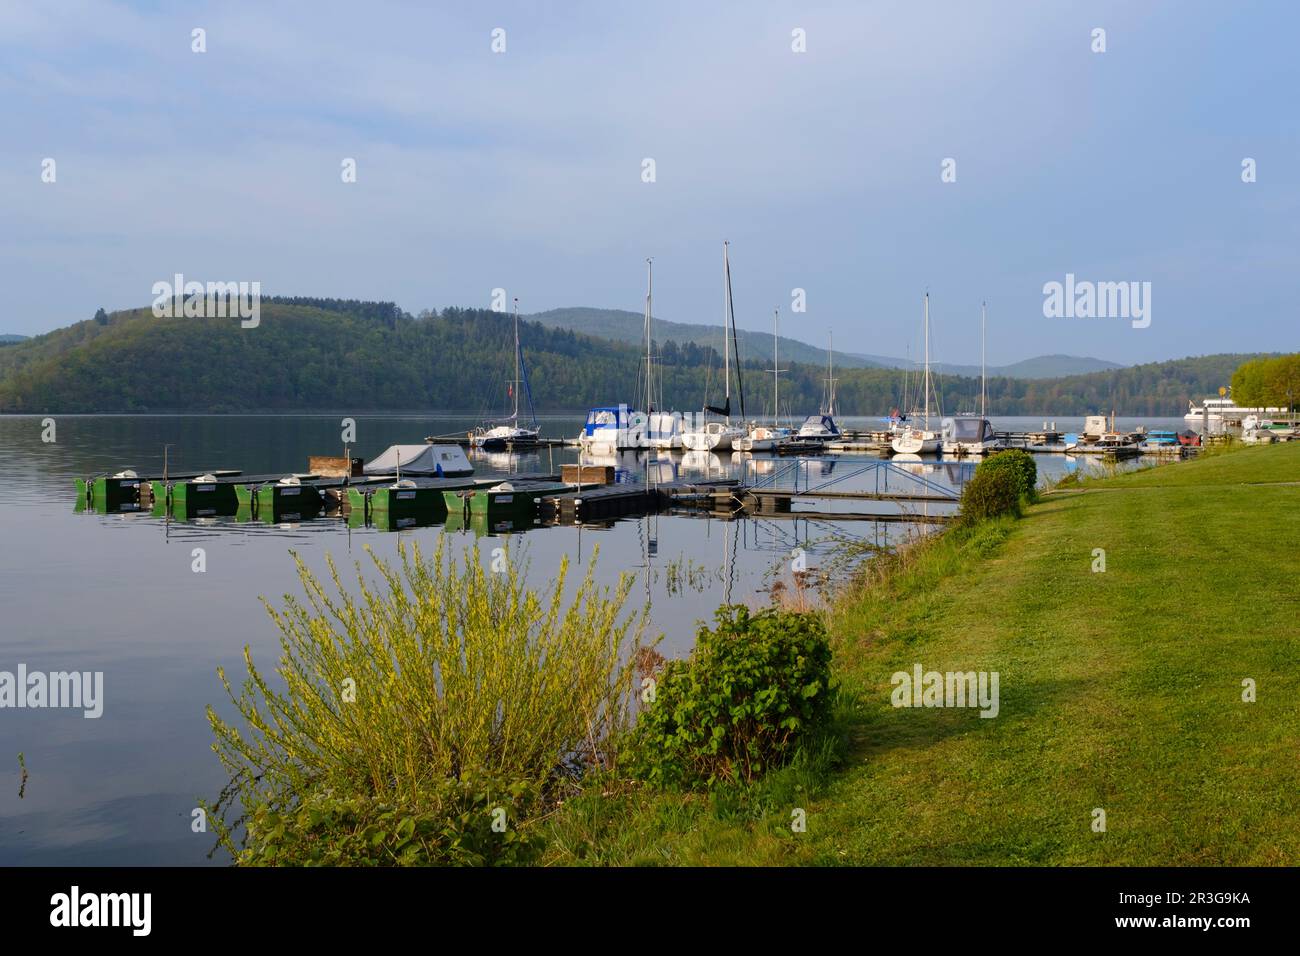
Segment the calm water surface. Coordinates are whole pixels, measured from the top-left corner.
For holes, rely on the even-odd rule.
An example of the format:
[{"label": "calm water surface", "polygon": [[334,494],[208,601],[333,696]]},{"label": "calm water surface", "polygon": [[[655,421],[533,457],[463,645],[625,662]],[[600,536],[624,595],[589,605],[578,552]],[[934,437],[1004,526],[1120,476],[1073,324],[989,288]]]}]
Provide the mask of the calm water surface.
[{"label": "calm water surface", "polygon": [[[887,543],[915,525],[808,518],[724,520],[674,515],[622,520],[607,527],[550,527],[501,537],[427,526],[395,533],[352,527],[336,516],[282,525],[226,518],[176,522],[141,514],[75,513],[74,478],[134,467],[142,474],[161,473],[164,443],[173,470],[236,468],[247,474],[304,472],[310,454],[341,454],[340,415],[318,416],[56,416],[56,442],[43,442],[41,416],[0,417],[0,671],[103,671],[103,716],[86,720],[79,710],[0,709],[0,864],[206,864],[212,837],[190,832],[191,812],[200,797],[212,799],[225,783],[203,710],[210,702],[226,713],[216,667],[238,678],[245,644],[258,662],[269,666],[278,654],[277,634],[261,601],[298,591],[290,548],[320,572],[327,554],[344,563],[365,558],[365,545],[382,557],[394,557],[399,540],[431,549],[444,533],[453,549],[519,548],[528,557],[530,586],[550,592],[560,558],[585,563],[599,545],[598,579],[613,585],[622,572],[635,575],[632,601],[649,604],[651,632],[665,634],[660,649],[670,656],[688,653],[696,623],[726,601],[764,605],[772,575],[784,569],[793,547],[804,547],[812,567],[829,553],[836,535]],[[843,455],[800,461],[678,454],[651,464],[644,455],[629,453],[593,462],[617,466],[620,480],[731,475],[768,477],[777,487],[837,480],[836,488],[869,487],[878,480],[866,456]],[[419,443],[425,435],[465,431],[472,421],[423,414],[357,417],[357,453],[371,458],[393,443]],[[579,457],[574,448],[521,456],[489,455],[475,458],[477,475],[554,471]],[[906,465],[910,473],[958,488],[974,467],[966,462],[929,462]],[[1087,458],[1037,456],[1041,475],[1100,467]],[[581,415],[544,418],[543,435],[572,436],[580,429]],[[1042,419],[994,419],[997,428],[1039,427]],[[1119,421],[1181,429],[1182,419]],[[192,571],[192,549],[206,550],[206,572]],[[1058,418],[1061,430],[1078,430],[1083,418]],[[21,750],[30,776],[21,788],[17,755]],[[867,511],[871,505],[839,503],[839,511]],[[872,419],[844,419],[849,427],[875,425]],[[894,471],[891,488],[908,479]]]}]

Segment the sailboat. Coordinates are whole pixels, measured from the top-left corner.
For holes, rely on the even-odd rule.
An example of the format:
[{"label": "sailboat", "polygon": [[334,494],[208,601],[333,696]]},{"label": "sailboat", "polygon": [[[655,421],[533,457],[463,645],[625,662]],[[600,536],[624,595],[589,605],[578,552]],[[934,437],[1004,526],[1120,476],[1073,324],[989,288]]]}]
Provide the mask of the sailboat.
[{"label": "sailboat", "polygon": [[681,448],[683,424],[680,413],[655,409],[655,395],[653,372],[652,337],[653,269],[653,260],[647,257],[648,274],[645,319],[646,361],[645,368],[645,394],[647,414],[646,443],[651,447],[659,449]]},{"label": "sailboat", "polygon": [[834,419],[835,411],[835,379],[833,375],[833,335],[828,331],[828,373],[824,395],[825,400],[819,414],[807,417],[799,428],[797,435],[801,440],[816,440],[827,442],[840,439],[843,435]]},{"label": "sailboat", "polygon": [[[731,423],[730,364],[731,348],[736,346],[736,341],[729,261],[729,243],[724,240],[724,358],[725,402],[722,408],[705,405],[702,419],[710,412],[723,417],[723,421],[703,422],[699,427],[683,432],[681,437],[683,446],[691,451],[730,451],[736,440],[746,436],[745,428]],[[744,417],[743,389],[737,348],[736,355],[741,419]],[[732,340],[728,344],[728,334]]]},{"label": "sailboat", "polygon": [[986,374],[985,349],[986,303],[982,303],[981,310],[981,399],[979,416],[962,415],[944,419],[942,427],[942,450],[945,455],[962,456],[987,454],[1001,447],[994,430],[986,415]]},{"label": "sailboat", "polygon": [[909,427],[899,432],[891,441],[891,447],[895,453],[916,455],[937,453],[940,446],[940,435],[930,430],[930,398],[932,389],[931,382],[929,340],[929,301],[927,292],[924,299],[924,401],[923,422],[921,427]]},{"label": "sailboat", "polygon": [[[470,443],[473,447],[489,450],[537,446],[540,431],[535,414],[520,342],[519,327],[518,298],[514,299],[515,374],[509,389],[514,402],[512,415],[492,427],[478,426],[469,436]],[[520,388],[521,384],[527,397],[530,425],[526,427],[520,425]]]},{"label": "sailboat", "polygon": [[779,340],[778,333],[779,309],[774,309],[773,331],[774,353],[774,367],[770,370],[773,374],[774,389],[773,420],[770,426],[751,423],[745,436],[733,443],[735,449],[742,451],[770,451],[791,437],[793,430],[779,425],[779,374],[784,371],[779,365]]}]

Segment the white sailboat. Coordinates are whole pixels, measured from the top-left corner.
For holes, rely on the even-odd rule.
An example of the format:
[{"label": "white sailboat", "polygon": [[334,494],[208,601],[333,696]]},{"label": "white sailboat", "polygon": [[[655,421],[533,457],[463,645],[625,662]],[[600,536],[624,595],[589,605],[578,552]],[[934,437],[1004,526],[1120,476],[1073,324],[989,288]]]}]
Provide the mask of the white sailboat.
[{"label": "white sailboat", "polygon": [[[700,426],[683,432],[681,438],[684,448],[694,451],[731,451],[735,441],[745,437],[745,428],[731,423],[730,364],[730,348],[735,342],[734,319],[728,249],[729,243],[724,241],[724,357],[725,403],[721,409],[706,405],[702,414],[702,418],[710,412],[723,416],[723,421],[703,422]],[[742,419],[744,414],[742,391],[740,412]],[[732,342],[726,341],[729,334]]]},{"label": "white sailboat", "polygon": [[681,415],[672,411],[655,410],[655,396],[653,373],[652,338],[653,260],[647,257],[648,274],[645,319],[646,359],[645,400],[647,411],[646,442],[649,447],[660,449],[681,449],[683,424]]},{"label": "white sailboat", "polygon": [[778,332],[779,310],[774,309],[773,333],[774,347],[774,367],[770,370],[773,374],[774,388],[773,421],[771,425],[761,425],[750,423],[747,434],[733,443],[736,450],[743,451],[773,451],[779,443],[789,438],[793,434],[792,429],[781,427],[779,423],[779,374],[784,371],[779,366],[779,343]]},{"label": "white sailboat", "polygon": [[891,448],[896,454],[918,455],[938,453],[940,446],[940,435],[930,430],[930,397],[932,388],[930,367],[928,291],[924,299],[924,405],[923,418],[921,427],[910,427],[903,430],[892,439]]},{"label": "white sailboat", "polygon": [[833,335],[828,331],[828,375],[826,380],[825,403],[819,414],[807,417],[801,425],[797,433],[798,439],[827,442],[835,441],[842,438],[842,433],[834,418],[836,412],[835,403],[835,379],[833,373]]},{"label": "white sailboat", "polygon": [[[514,354],[515,368],[510,390],[514,401],[513,412],[509,417],[493,427],[479,426],[469,435],[470,444],[474,447],[488,450],[534,446],[538,443],[539,429],[532,403],[531,392],[527,385],[526,370],[523,363],[519,332],[518,297],[514,298],[514,331],[515,345]],[[530,427],[521,426],[519,421],[521,384],[527,389],[531,423]]]}]

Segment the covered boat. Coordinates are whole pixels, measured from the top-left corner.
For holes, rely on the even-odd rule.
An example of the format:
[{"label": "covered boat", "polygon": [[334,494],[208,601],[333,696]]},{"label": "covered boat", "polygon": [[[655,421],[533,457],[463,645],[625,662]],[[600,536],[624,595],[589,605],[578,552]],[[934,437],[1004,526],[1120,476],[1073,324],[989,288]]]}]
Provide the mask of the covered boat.
[{"label": "covered boat", "polygon": [[363,473],[367,475],[380,475],[397,474],[408,476],[462,477],[472,475],[474,470],[460,445],[427,443],[416,445],[394,445],[363,466]]},{"label": "covered boat", "polygon": [[994,429],[988,419],[980,416],[956,416],[942,419],[941,432],[941,449],[945,455],[983,455],[997,449],[999,445]]}]

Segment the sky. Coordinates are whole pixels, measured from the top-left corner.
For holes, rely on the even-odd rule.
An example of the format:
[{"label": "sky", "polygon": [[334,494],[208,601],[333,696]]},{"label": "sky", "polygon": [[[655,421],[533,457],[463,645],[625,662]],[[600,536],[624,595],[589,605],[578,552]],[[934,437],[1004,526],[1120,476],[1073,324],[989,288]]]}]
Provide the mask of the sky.
[{"label": "sky", "polygon": [[[722,321],[721,242],[729,240],[737,325],[767,331],[777,308],[785,335],[851,352],[919,355],[924,293],[930,293],[935,359],[978,363],[980,301],[987,301],[990,365],[1056,352],[1133,363],[1215,352],[1296,350],[1300,241],[1300,58],[1293,55],[1300,8],[1292,3],[1209,2],[481,3],[121,3],[57,0],[0,5],[0,332],[35,334],[110,310],[149,305],[158,280],[260,281],[263,293],[391,300],[411,312],[453,305],[487,307],[499,287],[527,313],[571,305],[643,311],[646,256],[655,257],[655,315],[678,322]],[[1045,283],[1075,281],[1150,283],[1150,322],[1044,315]],[[193,30],[203,29],[206,52],[194,52]],[[356,182],[343,182],[346,159],[355,160]],[[1243,182],[1244,160],[1254,160],[1255,182]],[[804,289],[805,311],[794,311],[794,289]]]}]

